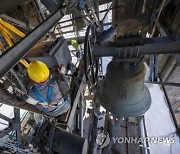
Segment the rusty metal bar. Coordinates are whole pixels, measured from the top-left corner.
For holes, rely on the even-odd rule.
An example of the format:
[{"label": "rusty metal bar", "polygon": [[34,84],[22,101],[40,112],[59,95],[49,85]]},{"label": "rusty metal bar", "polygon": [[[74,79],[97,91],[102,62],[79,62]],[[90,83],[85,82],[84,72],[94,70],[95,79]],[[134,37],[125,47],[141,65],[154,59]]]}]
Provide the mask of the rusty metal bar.
[{"label": "rusty metal bar", "polygon": [[[167,92],[164,86],[165,85],[162,85],[162,89],[164,93],[167,103],[168,106],[173,120],[174,124],[176,128],[176,131],[179,137],[180,137],[180,127],[177,122],[174,112],[169,99]],[[159,76],[161,83],[162,81],[162,80]]]}]

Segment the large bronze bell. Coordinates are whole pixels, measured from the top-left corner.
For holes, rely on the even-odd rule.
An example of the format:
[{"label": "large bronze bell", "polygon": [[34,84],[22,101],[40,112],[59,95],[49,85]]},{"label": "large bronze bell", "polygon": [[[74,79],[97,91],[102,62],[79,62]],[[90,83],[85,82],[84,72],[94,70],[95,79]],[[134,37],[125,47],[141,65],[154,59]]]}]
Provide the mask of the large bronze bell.
[{"label": "large bronze bell", "polygon": [[127,66],[124,64],[112,61],[108,64],[107,69],[106,78],[102,82],[97,91],[96,95],[100,104],[108,111],[117,116],[126,117],[138,116],[143,114],[150,108],[151,102],[151,98],[150,93],[146,86],[144,84],[145,69],[145,65],[142,63],[137,64],[133,66]]}]

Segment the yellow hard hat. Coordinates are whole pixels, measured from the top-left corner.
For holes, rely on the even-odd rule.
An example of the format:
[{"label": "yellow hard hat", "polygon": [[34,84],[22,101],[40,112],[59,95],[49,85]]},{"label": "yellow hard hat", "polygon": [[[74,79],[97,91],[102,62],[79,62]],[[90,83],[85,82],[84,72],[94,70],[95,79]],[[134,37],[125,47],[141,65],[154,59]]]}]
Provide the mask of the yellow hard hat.
[{"label": "yellow hard hat", "polygon": [[49,73],[50,75],[48,67],[43,62],[35,60],[31,61],[31,62],[28,68],[27,67],[28,74],[31,79],[36,82],[45,82],[49,77]]}]

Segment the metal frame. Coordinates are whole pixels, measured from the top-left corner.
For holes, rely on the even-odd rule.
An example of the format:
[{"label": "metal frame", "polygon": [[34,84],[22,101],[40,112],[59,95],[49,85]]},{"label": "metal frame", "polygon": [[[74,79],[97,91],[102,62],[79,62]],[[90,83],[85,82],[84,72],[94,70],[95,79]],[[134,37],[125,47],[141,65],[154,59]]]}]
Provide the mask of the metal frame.
[{"label": "metal frame", "polygon": [[[164,85],[162,85],[162,89],[164,93],[167,103],[168,106],[173,120],[174,124],[176,128],[176,132],[180,138],[180,128],[177,122],[174,112],[169,99],[166,89]],[[162,81],[162,80],[159,76],[160,80],[161,83]]]},{"label": "metal frame", "polygon": [[[94,9],[92,3],[91,4],[90,0],[85,0],[86,4],[89,8],[94,19],[96,24],[97,24],[98,27],[100,24],[100,23]],[[89,18],[91,18],[91,17],[87,9],[85,9],[86,12]]]},{"label": "metal frame", "polygon": [[42,114],[44,114],[39,110],[35,107],[35,106],[22,101],[18,100],[14,95],[10,94],[4,86],[5,85],[0,84],[1,88],[0,89],[0,101],[3,105],[4,104],[18,108],[19,108],[30,111],[35,112]]},{"label": "metal frame", "polygon": [[150,65],[149,63],[150,67],[150,72],[149,81],[157,81],[158,75],[158,55],[156,54],[154,55],[150,55]]},{"label": "metal frame", "polygon": [[[168,30],[165,26],[160,20],[157,24],[157,27],[159,31],[162,36],[167,36],[170,37],[173,41],[173,37],[172,39],[171,36],[170,32]],[[177,63],[180,64],[180,55],[176,54],[177,55],[173,55],[176,60]]]},{"label": "metal frame", "polygon": [[25,37],[17,44],[11,48],[2,55],[1,54],[0,61],[0,65],[2,66],[0,69],[0,78],[8,72],[15,64],[19,62],[19,60],[23,58],[37,41],[53,27],[63,16],[64,13],[60,10],[58,10],[51,16],[41,24],[28,35]]},{"label": "metal frame", "polygon": [[112,0],[112,3],[111,4],[107,10],[102,20],[100,21],[103,22],[104,22],[105,19],[110,10],[112,10],[113,7],[116,1],[117,0]]},{"label": "metal frame", "polygon": [[[94,47],[93,54],[95,57],[104,56],[115,56],[120,57],[120,55],[125,53],[126,52],[130,54],[134,52],[137,56],[147,54],[155,54],[162,53],[166,54],[171,53],[179,53],[180,49],[180,35],[178,35],[173,42],[169,37],[158,38],[146,39],[140,40],[140,44],[133,46],[122,46],[117,43],[116,45],[112,46],[110,44],[106,46],[95,44]],[[20,42],[15,46],[10,49],[4,54],[1,56],[0,61],[0,65],[2,66],[0,69],[0,73],[1,77],[4,75],[19,61],[37,41],[53,27],[62,17],[65,13],[67,9],[63,9],[57,11],[50,17],[44,22],[34,30]],[[19,146],[21,143],[21,139],[20,116],[20,110],[18,109],[14,109],[15,117],[14,119],[11,119],[1,114],[0,115],[3,119],[5,119],[12,124],[12,126],[3,131],[5,132],[0,134],[0,137],[7,134],[14,129],[16,130],[17,136],[17,141]],[[86,86],[85,76],[83,74],[82,80],[75,96],[74,102],[71,111],[67,124],[67,125],[66,131],[71,131],[68,129],[72,127],[76,109],[81,95]],[[99,21],[93,9],[91,4],[89,4],[90,9],[94,16],[94,18],[97,24],[99,24]],[[54,133],[54,126],[52,126],[52,135],[48,143],[49,150],[52,146],[52,140]],[[108,9],[103,19],[104,21],[104,19],[108,13],[108,11],[112,9],[111,6]],[[83,125],[81,122],[81,137],[82,135]],[[125,40],[129,43],[126,44],[132,43],[131,38],[129,40]],[[81,121],[82,119],[82,111],[84,110],[81,110]],[[70,31],[66,31],[68,32],[63,32],[65,33],[72,32]],[[64,33],[59,33],[62,34]]]},{"label": "metal frame", "polygon": [[14,108],[14,121],[13,125],[12,125],[14,130],[16,130],[16,134],[17,146],[20,147],[21,147],[22,142],[21,135],[21,129],[20,114],[20,109]]},{"label": "metal frame", "polygon": [[39,0],[34,0],[34,2],[36,6],[38,12],[40,16],[42,21],[46,20],[46,17],[42,8],[41,4]]},{"label": "metal frame", "polygon": [[[82,17],[76,17],[78,18],[74,18],[62,21],[58,22],[58,24],[60,24],[71,21],[81,18]],[[122,7],[120,6],[116,6],[118,7],[113,7],[109,9],[109,11],[115,9]],[[98,12],[101,13],[108,11],[108,9],[106,9],[104,10]],[[84,16],[87,17],[87,15]],[[63,27],[62,26],[62,28],[63,28]]]},{"label": "metal frame", "polygon": [[77,2],[77,0],[74,0],[74,1],[67,6],[68,7],[60,8],[53,14],[42,23],[36,28],[28,35],[25,37],[18,43],[3,54],[1,55],[0,60],[0,65],[2,66],[0,69],[0,78],[4,76],[15,64],[19,62],[20,59],[24,57],[36,42],[50,30],[67,12],[67,10],[70,10]]},{"label": "metal frame", "polygon": [[93,46],[93,50],[92,52],[95,58],[96,57],[105,57],[107,56],[120,57],[120,56],[125,54],[125,52],[127,56],[130,55],[135,54],[136,56],[150,54],[175,54],[180,53],[180,35],[177,35],[172,38],[174,38],[173,42],[169,37],[166,36],[162,37],[150,38],[142,39],[131,37],[123,42],[125,44],[136,44],[138,45],[130,46],[125,46],[119,45],[122,43],[121,39],[115,44],[109,44],[103,45],[95,44],[91,46]]},{"label": "metal frame", "polygon": [[[164,93],[167,103],[168,106],[173,120],[174,124],[176,128],[176,131],[179,137],[180,137],[180,126],[179,126],[175,116],[174,111],[170,102],[165,86],[167,85],[168,86],[175,86],[179,87],[180,85],[180,83],[173,83],[163,82],[161,76],[159,75],[160,82],[156,82],[153,84],[158,84],[160,83],[162,87],[162,89]],[[157,21],[157,27],[161,35],[170,37],[174,42],[173,36],[172,38],[168,31],[165,27],[161,22],[160,20],[158,23]],[[176,58],[177,63],[180,63],[180,55],[174,55],[175,60]],[[180,49],[179,52],[180,54]]]},{"label": "metal frame", "polygon": [[158,81],[160,82],[156,81],[143,81],[146,83],[157,84],[161,85],[170,86],[180,87],[180,83],[164,82],[162,82]]},{"label": "metal frame", "polygon": [[8,127],[5,129],[1,131],[0,132],[0,138],[1,138],[7,135],[12,131],[15,130],[16,132],[16,136],[17,146],[20,147],[21,145],[21,129],[20,114],[20,109],[14,108],[14,118],[11,119],[0,113],[0,118],[9,122],[9,127]]},{"label": "metal frame", "polygon": [[33,26],[29,25],[29,27],[23,22],[9,16],[5,14],[1,14],[0,17],[3,18],[3,19],[13,23],[13,24],[17,26],[25,29],[30,29],[28,28],[32,29],[35,28]]},{"label": "metal frame", "polygon": [[70,115],[68,118],[66,131],[71,131],[72,125],[73,127],[73,122],[75,114],[76,109],[79,102],[80,97],[82,93],[85,89],[86,88],[86,84],[85,75],[83,75],[81,83],[76,95],[75,100],[74,100]]}]

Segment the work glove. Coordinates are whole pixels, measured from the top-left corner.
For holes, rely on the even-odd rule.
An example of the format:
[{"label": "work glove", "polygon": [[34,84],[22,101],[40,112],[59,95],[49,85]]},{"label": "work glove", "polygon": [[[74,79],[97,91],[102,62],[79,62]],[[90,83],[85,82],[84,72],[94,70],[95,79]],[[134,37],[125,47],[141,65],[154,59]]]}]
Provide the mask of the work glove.
[{"label": "work glove", "polygon": [[40,102],[37,104],[44,106],[42,107],[47,108],[56,107],[58,105],[56,103],[52,102],[46,103],[48,102]]},{"label": "work glove", "polygon": [[30,96],[26,95],[25,97],[25,101],[30,104],[35,105],[40,102],[37,101],[39,100],[37,100]]},{"label": "work glove", "polygon": [[49,102],[48,105],[48,107],[57,107],[57,103],[51,102]]}]

